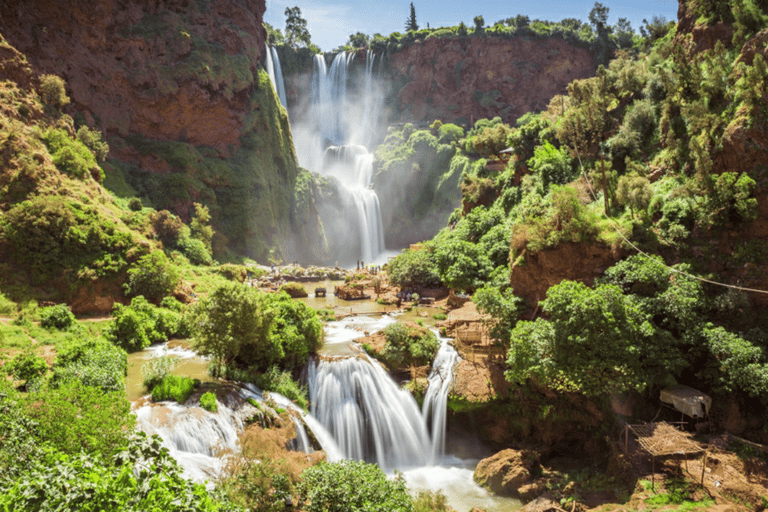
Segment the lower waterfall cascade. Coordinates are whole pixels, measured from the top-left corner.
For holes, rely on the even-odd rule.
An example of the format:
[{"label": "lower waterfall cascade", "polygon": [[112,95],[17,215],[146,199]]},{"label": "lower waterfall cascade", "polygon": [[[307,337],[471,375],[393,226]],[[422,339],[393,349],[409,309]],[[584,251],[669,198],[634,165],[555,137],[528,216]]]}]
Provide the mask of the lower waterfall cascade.
[{"label": "lower waterfall cascade", "polygon": [[[260,402],[268,398],[285,408],[293,409],[297,438],[291,443],[295,449],[309,453],[313,450],[305,426],[325,452],[327,461],[354,459],[377,463],[385,472],[402,471],[410,487],[444,491],[451,502],[485,504],[496,510],[516,510],[520,505],[518,501],[493,496],[475,484],[471,477],[476,460],[464,460],[445,455],[447,398],[452,385],[454,367],[460,358],[447,339],[440,338],[441,344],[428,377],[429,383],[421,410],[409,391],[400,388],[379,363],[364,354],[325,358],[321,356],[308,364],[306,371],[311,407],[309,412],[302,411],[288,399],[276,393],[264,393],[251,383],[233,387],[232,399],[220,402],[217,414],[206,411],[196,403],[178,404],[174,402],[146,403],[134,407],[138,428],[149,434],[159,434],[172,456],[181,464],[187,477],[199,482],[215,480],[226,463],[226,456],[239,450],[238,436],[244,431],[246,419],[256,411],[246,400],[251,398]],[[380,328],[394,320],[388,316],[367,320],[354,317],[326,324],[326,345],[350,342],[361,335],[359,329],[369,325]],[[147,350],[152,358],[161,355],[162,351],[155,347]]]}]

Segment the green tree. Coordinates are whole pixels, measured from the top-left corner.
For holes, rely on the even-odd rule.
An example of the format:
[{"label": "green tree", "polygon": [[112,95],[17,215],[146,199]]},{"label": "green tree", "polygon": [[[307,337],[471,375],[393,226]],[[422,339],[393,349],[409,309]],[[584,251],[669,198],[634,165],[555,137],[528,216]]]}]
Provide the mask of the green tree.
[{"label": "green tree", "polygon": [[377,465],[360,461],[345,461],[333,463],[324,462],[303,471],[299,489],[302,499],[307,503],[306,508],[307,512],[412,512],[413,505],[404,480],[400,476],[391,481]]},{"label": "green tree", "polygon": [[610,34],[611,30],[610,26],[607,23],[609,11],[609,8],[598,2],[595,2],[594,6],[589,14],[589,19],[590,23],[596,31],[598,38],[605,39]]},{"label": "green tree", "polygon": [[310,34],[308,30],[306,20],[302,17],[300,8],[296,6],[292,8],[286,8],[285,12],[286,20],[285,36],[287,45],[293,47],[308,47],[310,44]]},{"label": "green tree", "polygon": [[268,309],[264,295],[252,288],[236,283],[229,282],[218,286],[209,295],[198,302],[190,311],[193,333],[193,344],[199,353],[213,357],[214,375],[220,375],[226,365],[232,362],[240,353],[243,348],[248,346],[248,359],[265,368],[284,357],[284,353],[279,340],[271,336],[274,320],[274,312]]},{"label": "green tree", "polygon": [[214,229],[210,226],[211,216],[208,207],[196,202],[193,203],[194,213],[190,226],[191,236],[196,239],[202,241],[209,254],[212,252],[212,239],[214,235]]},{"label": "green tree", "polygon": [[475,25],[475,32],[478,33],[482,33],[484,30],[484,26],[485,24],[484,19],[482,15],[477,15],[473,20],[473,21]]},{"label": "green tree", "polygon": [[354,48],[366,48],[369,44],[370,37],[365,34],[361,32],[359,32],[350,35],[349,38],[348,45]]},{"label": "green tree", "polygon": [[484,286],[476,291],[472,298],[479,312],[491,316],[489,333],[492,339],[504,346],[508,346],[512,330],[515,326],[524,308],[524,300],[514,295],[511,288],[507,288],[503,291],[493,286]]},{"label": "green tree", "polygon": [[481,286],[487,279],[493,269],[490,261],[479,245],[463,240],[458,240],[454,238],[450,238],[436,245],[433,249],[437,272],[442,282],[447,286],[455,290],[472,290]]},{"label": "green tree", "polygon": [[652,316],[643,310],[638,303],[625,297],[619,288],[613,285],[601,285],[592,290],[581,283],[565,281],[549,289],[546,300],[541,302],[542,310],[551,320],[538,319],[534,322],[519,322],[512,332],[507,364],[508,368],[505,374],[508,380],[521,383],[531,378],[556,389],[580,392],[588,396],[631,390],[641,391],[651,384],[664,384],[669,382],[669,375],[683,368],[685,361],[677,343],[667,332],[657,329],[652,322]]},{"label": "green tree", "polygon": [[405,32],[414,31],[420,30],[417,23],[415,9],[412,1],[410,4],[410,14],[406,21],[405,26]]},{"label": "green tree", "polygon": [[171,294],[179,283],[180,277],[179,269],[168,259],[162,251],[157,250],[140,258],[137,263],[128,270],[128,281],[125,286],[128,295],[135,296],[142,295],[152,302],[159,303],[162,298]]}]

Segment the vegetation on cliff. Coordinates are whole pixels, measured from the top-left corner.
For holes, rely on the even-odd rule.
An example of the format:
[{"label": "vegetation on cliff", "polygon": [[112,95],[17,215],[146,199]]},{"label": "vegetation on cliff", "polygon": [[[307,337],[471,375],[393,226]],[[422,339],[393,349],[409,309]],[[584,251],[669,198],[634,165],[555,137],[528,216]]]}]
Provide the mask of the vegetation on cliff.
[{"label": "vegetation on cliff", "polygon": [[[481,309],[496,317],[495,339],[508,351],[506,376],[511,382],[594,398],[627,391],[654,396],[665,384],[684,383],[713,394],[716,417],[723,421],[733,403],[743,412],[749,434],[763,441],[768,373],[765,359],[767,319],[760,312],[765,296],[747,288],[765,289],[764,258],[767,111],[757,99],[768,95],[765,41],[768,12],[756,4],[729,6],[724,16],[716,6],[699,1],[678,26],[636,55],[621,52],[593,78],[571,82],[567,95],[553,97],[545,111],[521,117],[514,126],[505,126],[500,119],[478,121],[460,142],[446,172],[463,161],[461,178],[462,206],[451,215],[448,226],[419,249],[408,250],[391,263],[392,273],[405,286],[430,286],[432,268],[445,286],[475,293]],[[600,247],[614,262],[633,253],[640,253],[612,266],[570,266],[566,274],[522,277],[542,270],[545,257],[566,257],[575,246]],[[519,321],[513,293],[528,301],[529,313],[541,313],[535,321]],[[499,148],[512,147],[512,159],[499,165]],[[726,31],[709,24],[725,20],[733,25]],[[528,288],[537,279],[549,284],[541,288]],[[739,160],[729,154],[737,148],[743,155]]]}]

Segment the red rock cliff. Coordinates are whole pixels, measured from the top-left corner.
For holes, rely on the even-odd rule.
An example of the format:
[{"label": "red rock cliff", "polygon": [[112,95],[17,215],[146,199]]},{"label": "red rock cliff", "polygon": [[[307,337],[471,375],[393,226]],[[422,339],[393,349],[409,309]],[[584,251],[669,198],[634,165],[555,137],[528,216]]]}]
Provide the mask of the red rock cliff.
[{"label": "red rock cliff", "polygon": [[[252,85],[266,35],[262,23],[265,0],[223,0],[212,2],[181,0],[142,1],[104,0],[93,2],[78,0],[4,0],[0,5],[0,32],[25,55],[39,72],[55,73],[65,78],[74,109],[96,120],[96,125],[109,134],[137,133],[152,139],[185,141],[197,145],[213,146],[223,152],[231,145],[238,145],[244,120],[246,101],[244,91]],[[195,55],[201,41],[206,42],[225,58],[207,61],[204,55]],[[225,61],[232,69],[220,68]]]},{"label": "red rock cliff", "polygon": [[406,83],[397,96],[402,121],[428,121],[439,119],[447,122],[463,118],[472,125],[478,119],[499,116],[506,122],[512,122],[527,112],[542,110],[553,96],[565,93],[567,84],[576,79],[594,75],[595,64],[587,51],[555,38],[542,41],[519,37],[510,39],[470,37],[462,39],[431,39],[416,43],[392,55],[391,65],[394,78]]}]

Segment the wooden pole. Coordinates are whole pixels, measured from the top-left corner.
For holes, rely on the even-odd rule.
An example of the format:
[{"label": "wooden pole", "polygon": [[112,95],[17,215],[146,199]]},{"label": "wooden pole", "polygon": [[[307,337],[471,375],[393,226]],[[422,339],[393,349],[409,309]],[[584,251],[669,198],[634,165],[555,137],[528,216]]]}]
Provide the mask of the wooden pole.
[{"label": "wooden pole", "polygon": [[707,453],[705,450],[702,460],[702,468],[701,481],[700,485],[703,489],[703,484],[704,480],[706,465]]}]

